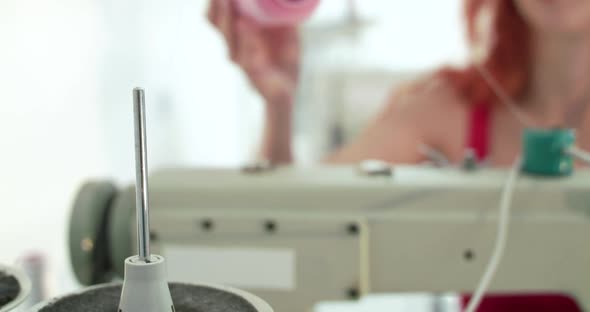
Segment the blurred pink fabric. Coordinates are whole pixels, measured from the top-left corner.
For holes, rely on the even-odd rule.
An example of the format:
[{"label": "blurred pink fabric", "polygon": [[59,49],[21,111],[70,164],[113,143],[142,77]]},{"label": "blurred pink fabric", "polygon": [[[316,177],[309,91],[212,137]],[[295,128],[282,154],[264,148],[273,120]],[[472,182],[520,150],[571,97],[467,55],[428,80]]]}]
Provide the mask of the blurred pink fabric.
[{"label": "blurred pink fabric", "polygon": [[240,11],[240,12],[254,19],[260,23],[271,26],[286,25],[294,25],[302,22],[312,14],[321,0],[235,0]]}]

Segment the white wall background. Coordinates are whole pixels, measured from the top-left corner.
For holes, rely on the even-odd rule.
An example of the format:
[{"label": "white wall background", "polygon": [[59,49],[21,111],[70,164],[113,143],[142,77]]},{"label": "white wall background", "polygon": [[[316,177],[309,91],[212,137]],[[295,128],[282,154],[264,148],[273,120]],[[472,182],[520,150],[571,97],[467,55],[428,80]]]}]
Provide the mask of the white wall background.
[{"label": "white wall background", "polygon": [[65,251],[66,222],[70,200],[81,180],[93,176],[107,174],[107,163],[104,156],[107,149],[102,132],[104,126],[98,117],[100,109],[98,87],[100,80],[98,63],[104,35],[102,31],[98,3],[84,0],[39,1],[0,0],[0,262],[10,263],[27,251],[41,251],[47,254],[54,269],[52,281],[58,287],[67,261]]},{"label": "white wall background", "polygon": [[[150,167],[194,165],[237,166],[252,154],[260,127],[261,103],[236,68],[227,61],[225,48],[218,34],[211,29],[204,16],[206,0],[0,0],[0,262],[10,263],[29,251],[43,252],[48,260],[54,293],[71,290],[72,286],[66,250],[66,230],[71,199],[81,182],[92,177],[110,177],[119,182],[130,182],[133,175],[131,89],[139,85],[147,88]],[[460,1],[404,0],[363,0],[358,3],[359,13],[372,22],[362,35],[352,39],[346,37],[309,50],[307,57],[318,60],[332,60],[312,70],[328,70],[345,66],[352,70],[359,68],[418,71],[445,62],[458,62],[466,55],[460,29]],[[309,32],[338,22],[344,14],[346,6],[344,0],[326,0],[308,26]]]}]

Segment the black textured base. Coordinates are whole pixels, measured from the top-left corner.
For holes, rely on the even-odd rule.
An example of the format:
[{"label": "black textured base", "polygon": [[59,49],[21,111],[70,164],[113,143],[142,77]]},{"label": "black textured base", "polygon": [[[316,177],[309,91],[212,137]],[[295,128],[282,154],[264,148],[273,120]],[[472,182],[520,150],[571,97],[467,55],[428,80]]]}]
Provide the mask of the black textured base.
[{"label": "black textured base", "polygon": [[[197,286],[185,284],[171,283],[169,285],[173,302],[176,312],[257,312],[255,308],[243,298],[231,293],[216,289],[202,286]],[[117,312],[122,285],[113,285],[94,289],[78,294],[68,296],[58,299],[38,311],[41,312]]]},{"label": "black textured base", "polygon": [[13,276],[0,271],[0,308],[9,303],[13,301],[19,294],[21,289],[18,280]]}]

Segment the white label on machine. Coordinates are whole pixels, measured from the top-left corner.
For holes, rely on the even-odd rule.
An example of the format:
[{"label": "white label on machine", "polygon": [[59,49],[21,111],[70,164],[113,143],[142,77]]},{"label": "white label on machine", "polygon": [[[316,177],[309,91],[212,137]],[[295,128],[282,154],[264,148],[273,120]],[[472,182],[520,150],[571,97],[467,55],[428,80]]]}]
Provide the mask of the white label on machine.
[{"label": "white label on machine", "polygon": [[207,247],[173,246],[168,245],[164,247],[163,253],[168,264],[168,272],[169,280],[175,282],[200,283],[218,284],[242,288],[290,291],[296,288],[295,276],[296,265],[295,256],[295,251],[291,249],[233,248],[213,248]]}]

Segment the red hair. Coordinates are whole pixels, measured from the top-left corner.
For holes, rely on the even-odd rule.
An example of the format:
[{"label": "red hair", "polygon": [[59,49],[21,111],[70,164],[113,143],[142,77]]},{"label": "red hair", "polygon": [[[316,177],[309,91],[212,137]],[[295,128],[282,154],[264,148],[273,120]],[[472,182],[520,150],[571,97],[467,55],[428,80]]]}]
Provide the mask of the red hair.
[{"label": "red hair", "polygon": [[[481,60],[475,60],[489,72],[508,95],[516,99],[523,95],[526,90],[531,73],[530,65],[531,45],[531,38],[528,26],[516,7],[514,0],[465,0],[465,15],[467,27],[467,38],[472,49],[478,47],[485,38],[481,38],[480,21],[484,13],[490,13],[491,20],[486,29],[489,42],[485,43],[485,58]],[[448,68],[441,71],[441,75],[448,80],[455,89],[471,104],[492,104],[497,102],[496,96],[474,65],[470,64],[467,68],[461,70]]]}]

